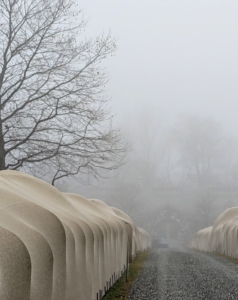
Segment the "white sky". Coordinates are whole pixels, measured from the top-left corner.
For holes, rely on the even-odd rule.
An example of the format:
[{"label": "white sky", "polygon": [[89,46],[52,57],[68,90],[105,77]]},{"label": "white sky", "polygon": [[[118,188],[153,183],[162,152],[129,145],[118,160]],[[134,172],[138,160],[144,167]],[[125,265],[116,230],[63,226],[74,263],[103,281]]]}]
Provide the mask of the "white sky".
[{"label": "white sky", "polygon": [[111,30],[113,36],[118,38],[118,49],[115,56],[107,60],[107,70],[110,76],[110,81],[107,87],[108,93],[112,98],[112,107],[117,116],[118,120],[126,122],[137,112],[143,110],[147,106],[154,110],[162,111],[172,120],[176,114],[183,112],[195,113],[212,116],[223,123],[224,128],[237,134],[238,120],[238,1],[204,0],[162,0],[78,0],[80,6],[84,11],[85,15],[90,18],[86,31],[86,36],[96,35]]}]

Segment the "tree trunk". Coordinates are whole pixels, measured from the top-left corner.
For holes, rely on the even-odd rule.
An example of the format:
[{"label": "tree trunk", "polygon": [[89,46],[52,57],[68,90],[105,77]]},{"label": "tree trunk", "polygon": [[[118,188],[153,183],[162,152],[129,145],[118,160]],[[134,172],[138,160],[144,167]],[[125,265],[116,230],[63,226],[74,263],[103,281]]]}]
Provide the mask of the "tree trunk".
[{"label": "tree trunk", "polygon": [[2,123],[0,119],[0,170],[4,170],[6,169],[5,160],[5,156],[4,141],[2,126]]}]

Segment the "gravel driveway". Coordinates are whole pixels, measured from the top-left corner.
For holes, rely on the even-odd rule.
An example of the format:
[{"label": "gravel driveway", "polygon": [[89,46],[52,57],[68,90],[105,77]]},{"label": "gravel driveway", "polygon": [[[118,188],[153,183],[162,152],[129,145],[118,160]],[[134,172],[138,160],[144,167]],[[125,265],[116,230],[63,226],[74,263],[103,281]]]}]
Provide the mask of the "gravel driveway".
[{"label": "gravel driveway", "polygon": [[133,286],[129,300],[142,300],[165,299],[179,299],[183,300],[190,299],[212,299],[216,300],[221,299],[234,299],[238,300],[238,265],[230,261],[211,254],[202,253],[190,250],[184,251],[173,249],[160,249],[150,254],[144,266],[144,268],[138,280]]}]

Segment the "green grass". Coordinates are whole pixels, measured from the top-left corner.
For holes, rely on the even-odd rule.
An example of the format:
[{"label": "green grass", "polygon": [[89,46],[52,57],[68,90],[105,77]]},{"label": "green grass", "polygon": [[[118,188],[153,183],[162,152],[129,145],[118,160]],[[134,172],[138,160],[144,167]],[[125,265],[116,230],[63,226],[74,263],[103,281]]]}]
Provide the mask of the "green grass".
[{"label": "green grass", "polygon": [[145,251],[147,252],[140,252],[129,266],[129,271],[128,282],[126,282],[126,271],[119,280],[109,289],[103,298],[103,300],[124,299],[128,299],[128,295],[133,283],[138,277],[143,268],[143,265],[148,255],[149,251]]}]

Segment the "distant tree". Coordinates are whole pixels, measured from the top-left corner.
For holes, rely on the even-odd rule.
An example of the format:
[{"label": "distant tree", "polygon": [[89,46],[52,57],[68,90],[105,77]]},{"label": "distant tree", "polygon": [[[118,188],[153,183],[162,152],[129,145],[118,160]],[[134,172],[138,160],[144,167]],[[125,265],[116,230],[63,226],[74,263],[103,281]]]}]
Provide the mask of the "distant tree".
[{"label": "distant tree", "polygon": [[128,182],[124,182],[122,181],[115,187],[117,187],[117,191],[118,191],[109,202],[114,205],[118,208],[120,209],[130,216],[135,216],[135,214],[139,211],[141,207],[142,201],[141,189],[137,183]]},{"label": "distant tree", "polygon": [[187,169],[187,178],[196,182],[200,187],[209,185],[214,183],[223,153],[223,132],[220,124],[210,118],[204,118],[196,116],[185,116],[176,124],[175,135],[175,139],[177,140],[178,148],[180,155],[180,161],[182,169]]},{"label": "distant tree", "polygon": [[168,186],[176,184],[181,181],[181,167],[178,163],[178,152],[176,147],[177,145],[173,135],[173,130],[170,129],[166,135],[166,139],[165,139],[163,147],[164,147],[162,161],[161,159],[160,168],[160,177],[159,184]]},{"label": "distant tree", "polygon": [[136,128],[134,130],[135,134],[133,151],[134,153],[134,161],[136,162],[137,168],[136,167],[137,176],[142,182],[145,186],[157,184],[159,180],[159,169],[164,156],[165,150],[165,142],[160,113],[153,111],[149,107],[144,110],[142,114],[140,114],[138,119]]},{"label": "distant tree", "polygon": [[228,187],[229,186],[237,186],[238,182],[238,139],[230,136],[226,136],[224,139],[224,157],[222,161],[221,162],[221,184],[222,184]]},{"label": "distant tree", "polygon": [[209,189],[205,189],[207,190],[200,191],[197,196],[196,199],[194,206],[194,211],[193,215],[194,219],[194,222],[197,221],[198,227],[198,229],[206,228],[207,227],[213,225],[213,224],[218,213],[217,201],[217,197],[210,192]]},{"label": "distant tree", "polygon": [[118,168],[123,162],[127,148],[118,131],[112,129],[112,117],[107,107],[107,99],[104,95],[104,88],[107,78],[100,65],[101,61],[114,52],[115,48],[115,41],[110,35],[87,39],[80,34],[84,29],[85,23],[75,1],[67,0],[0,0],[0,169],[24,170],[28,172],[51,176],[53,185],[56,180],[68,176],[72,176],[80,173],[96,177],[101,175],[102,171]]}]

